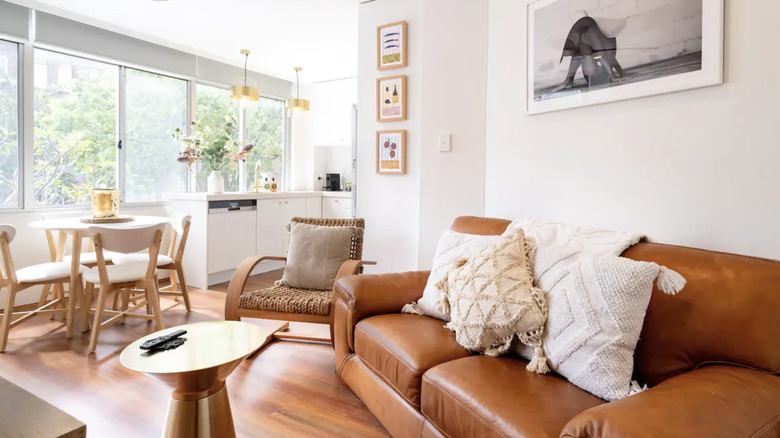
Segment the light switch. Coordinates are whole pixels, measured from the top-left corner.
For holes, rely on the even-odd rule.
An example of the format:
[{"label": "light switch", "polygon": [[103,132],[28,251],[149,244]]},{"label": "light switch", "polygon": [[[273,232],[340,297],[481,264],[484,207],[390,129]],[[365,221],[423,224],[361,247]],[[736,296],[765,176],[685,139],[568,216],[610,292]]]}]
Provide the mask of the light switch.
[{"label": "light switch", "polygon": [[442,133],[439,138],[439,142],[440,152],[451,152],[452,149],[451,144],[451,133]]}]

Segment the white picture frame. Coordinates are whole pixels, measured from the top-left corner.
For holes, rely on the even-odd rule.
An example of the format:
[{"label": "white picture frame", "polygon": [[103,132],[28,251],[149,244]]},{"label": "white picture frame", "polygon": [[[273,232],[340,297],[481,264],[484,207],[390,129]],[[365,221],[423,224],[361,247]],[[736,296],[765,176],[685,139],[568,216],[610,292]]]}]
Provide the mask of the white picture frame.
[{"label": "white picture frame", "polygon": [[[569,6],[576,8],[584,4],[585,0],[539,0],[529,2],[527,8],[527,58],[526,62],[527,80],[526,112],[531,115],[620,101],[724,84],[724,0],[673,0],[684,2],[696,1],[701,2],[701,68],[697,70],[671,74],[651,79],[643,79],[633,82],[629,76],[631,68],[639,69],[651,63],[625,69],[626,76],[601,87],[589,88],[581,67],[575,77],[579,79],[580,87],[544,93],[542,80],[537,78],[537,72],[550,66],[550,38],[542,44],[543,34],[549,37],[560,35],[560,46],[565,55],[568,40],[567,32],[574,32],[574,26],[559,26],[555,29],[547,23],[537,22],[537,16],[551,16],[550,10],[544,9],[554,6],[566,13]],[[621,57],[621,42],[618,34],[616,56],[618,62]],[[560,87],[565,85],[570,69],[561,79]],[[576,56],[567,57],[562,55],[561,62],[565,64]],[[641,38],[634,37],[632,43],[641,45]],[[637,8],[646,7],[644,2],[635,2]],[[619,70],[609,67],[610,77]],[[580,7],[578,12],[588,13]],[[576,48],[568,53],[577,53]],[[577,56],[582,60],[586,56]],[[643,77],[655,76],[648,74]],[[597,57],[599,52],[593,52]],[[603,66],[600,60],[598,66]]]}]

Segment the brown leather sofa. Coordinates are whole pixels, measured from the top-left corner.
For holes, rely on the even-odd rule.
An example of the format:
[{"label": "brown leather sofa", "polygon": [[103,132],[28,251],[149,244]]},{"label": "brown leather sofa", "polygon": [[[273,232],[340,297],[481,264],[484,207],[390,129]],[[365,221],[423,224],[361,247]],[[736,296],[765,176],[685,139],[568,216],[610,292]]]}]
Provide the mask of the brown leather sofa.
[{"label": "brown leather sofa", "polygon": [[[338,373],[394,437],[481,437],[485,436],[520,437],[780,437],[780,262],[676,246],[641,243],[623,253],[627,258],[656,262],[681,272],[689,282],[682,292],[675,297],[654,291],[635,355],[635,378],[650,385],[650,390],[609,404],[554,374],[540,375],[527,372],[523,359],[508,356],[497,358],[473,355],[459,346],[440,320],[400,313],[402,306],[421,297],[429,272],[354,276],[341,279],[335,287],[334,343]],[[462,217],[451,227],[458,232],[486,235],[501,234],[510,222],[504,220]]]}]

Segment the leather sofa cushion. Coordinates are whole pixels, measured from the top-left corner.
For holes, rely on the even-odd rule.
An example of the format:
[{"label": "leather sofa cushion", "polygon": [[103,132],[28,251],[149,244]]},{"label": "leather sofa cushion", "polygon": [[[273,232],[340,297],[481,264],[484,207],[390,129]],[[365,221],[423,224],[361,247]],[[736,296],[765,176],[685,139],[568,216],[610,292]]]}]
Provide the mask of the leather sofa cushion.
[{"label": "leather sofa cushion", "polygon": [[577,414],[606,402],[578,388],[559,376],[553,374],[541,375],[525,370],[526,362],[518,358],[504,357],[473,356],[445,363],[430,369],[423,377],[421,408],[424,415],[446,435],[454,437],[558,437],[564,426]]},{"label": "leather sofa cushion", "polygon": [[364,363],[392,387],[414,407],[419,407],[422,376],[430,368],[449,361],[470,356],[469,352],[456,343],[454,334],[443,327],[444,322],[424,316],[407,314],[389,314],[375,316],[363,320],[355,327],[355,353]]}]

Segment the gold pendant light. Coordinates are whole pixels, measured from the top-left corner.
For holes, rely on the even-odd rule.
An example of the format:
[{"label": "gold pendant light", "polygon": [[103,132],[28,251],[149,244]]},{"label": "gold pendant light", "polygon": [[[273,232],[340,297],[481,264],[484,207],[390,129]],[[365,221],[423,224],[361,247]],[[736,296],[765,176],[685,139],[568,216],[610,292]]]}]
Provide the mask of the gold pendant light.
[{"label": "gold pendant light", "polygon": [[231,87],[231,98],[240,100],[243,99],[248,100],[255,101],[259,100],[259,92],[257,88],[247,86],[247,66],[248,56],[250,55],[250,51],[245,49],[241,49],[240,54],[245,55],[244,76],[244,86],[238,85]]},{"label": "gold pendant light", "polygon": [[299,81],[299,73],[303,69],[300,67],[295,67],[294,69],[296,73],[296,98],[289,98],[287,101],[287,105],[286,109],[298,110],[305,111],[309,111],[310,107],[310,103],[308,100],[300,98]]}]

